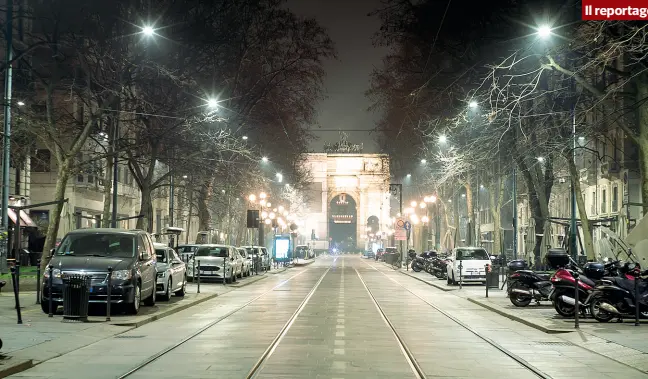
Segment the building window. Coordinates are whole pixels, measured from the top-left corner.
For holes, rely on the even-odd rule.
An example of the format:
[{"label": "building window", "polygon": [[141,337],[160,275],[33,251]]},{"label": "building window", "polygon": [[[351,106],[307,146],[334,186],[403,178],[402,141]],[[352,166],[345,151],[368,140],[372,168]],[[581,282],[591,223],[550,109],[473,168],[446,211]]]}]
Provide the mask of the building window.
[{"label": "building window", "polygon": [[619,208],[618,203],[618,186],[614,186],[613,188],[612,203],[612,207],[611,212],[618,212]]},{"label": "building window", "polygon": [[33,172],[50,172],[51,168],[51,152],[47,149],[37,149],[32,157],[31,163],[31,167]]},{"label": "building window", "polygon": [[606,189],[604,189],[602,190],[601,207],[601,213],[606,213],[607,209],[607,203],[606,205],[607,197],[607,193]]}]

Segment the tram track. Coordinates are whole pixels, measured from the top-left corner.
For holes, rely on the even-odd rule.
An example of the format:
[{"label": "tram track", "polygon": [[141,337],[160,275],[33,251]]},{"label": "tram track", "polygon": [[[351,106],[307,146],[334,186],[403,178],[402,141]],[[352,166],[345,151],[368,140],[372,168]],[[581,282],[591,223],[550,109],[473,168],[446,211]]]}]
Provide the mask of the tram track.
[{"label": "tram track", "polygon": [[[522,367],[540,378],[547,379],[553,378],[527,361],[486,336],[480,333],[465,323],[445,311],[435,304],[417,294],[405,286],[368,263],[364,262],[370,268],[381,274],[436,311],[445,317],[477,337],[516,362]],[[369,289],[360,272],[356,269],[357,273],[385,321],[392,330],[405,354],[412,366],[414,371],[418,374],[420,378],[426,378],[425,374],[418,364],[414,353],[408,349],[404,338],[399,334],[397,329],[391,321],[370,289]]]},{"label": "tram track", "polygon": [[[258,300],[272,293],[295,278],[313,269],[309,268],[302,271],[284,280],[280,283],[238,307],[209,323],[178,342],[164,349],[149,357],[126,372],[116,377],[119,379],[128,378],[143,370],[164,356],[172,352],[181,346],[194,339],[213,327],[253,304]],[[320,277],[293,314],[292,314],[279,333],[257,361],[246,377],[246,378],[253,378],[267,359],[271,356],[273,351],[290,328],[294,321],[315,292],[319,285],[330,270],[330,265]],[[334,264],[336,260],[331,263]]]}]

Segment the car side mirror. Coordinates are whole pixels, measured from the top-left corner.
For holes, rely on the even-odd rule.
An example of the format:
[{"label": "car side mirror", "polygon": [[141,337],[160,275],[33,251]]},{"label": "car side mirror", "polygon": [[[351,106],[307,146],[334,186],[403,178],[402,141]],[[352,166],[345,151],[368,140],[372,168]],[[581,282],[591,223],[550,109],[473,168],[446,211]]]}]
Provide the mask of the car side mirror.
[{"label": "car side mirror", "polygon": [[52,258],[54,256],[55,252],[55,250],[57,249],[53,248],[49,251],[49,258]]},{"label": "car side mirror", "polygon": [[147,255],[146,251],[144,251],[139,254],[139,259],[140,261],[144,261],[148,260],[148,253]]}]

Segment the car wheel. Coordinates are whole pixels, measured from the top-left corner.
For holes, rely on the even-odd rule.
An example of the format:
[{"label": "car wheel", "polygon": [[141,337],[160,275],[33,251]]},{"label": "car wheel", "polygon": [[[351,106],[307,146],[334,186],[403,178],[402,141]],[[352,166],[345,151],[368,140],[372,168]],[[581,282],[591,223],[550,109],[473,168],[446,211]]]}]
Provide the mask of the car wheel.
[{"label": "car wheel", "polygon": [[235,283],[237,280],[237,274],[234,273],[232,269],[231,279],[231,283]]},{"label": "car wheel", "polygon": [[134,298],[132,303],[128,304],[127,305],[127,313],[134,315],[138,314],[140,306],[141,298],[141,287],[140,283],[137,283],[134,289]]},{"label": "car wheel", "polygon": [[155,286],[153,286],[153,290],[151,295],[148,298],[144,300],[145,305],[150,306],[154,306],[156,302],[156,291]]},{"label": "car wheel", "polygon": [[165,294],[163,295],[162,300],[166,300],[166,301],[170,300],[171,296],[172,280],[170,277],[167,283]]},{"label": "car wheel", "polygon": [[185,276],[184,280],[180,289],[177,291],[175,293],[176,296],[181,296],[181,297],[185,295],[186,291],[186,287],[187,277]]},{"label": "car wheel", "polygon": [[239,274],[237,274],[237,278],[242,278],[243,276],[243,272],[241,268],[241,272],[240,270]]}]

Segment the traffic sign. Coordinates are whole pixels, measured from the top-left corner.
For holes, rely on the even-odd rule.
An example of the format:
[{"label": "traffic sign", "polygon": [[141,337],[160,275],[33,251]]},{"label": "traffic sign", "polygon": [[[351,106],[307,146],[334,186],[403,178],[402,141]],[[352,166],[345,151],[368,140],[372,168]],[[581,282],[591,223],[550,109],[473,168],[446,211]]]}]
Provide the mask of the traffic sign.
[{"label": "traffic sign", "polygon": [[411,223],[409,221],[405,221],[404,224],[404,228],[406,231],[410,231],[411,229]]},{"label": "traffic sign", "polygon": [[397,241],[405,241],[407,240],[406,227],[407,221],[400,217],[396,219],[394,230],[394,239]]}]

